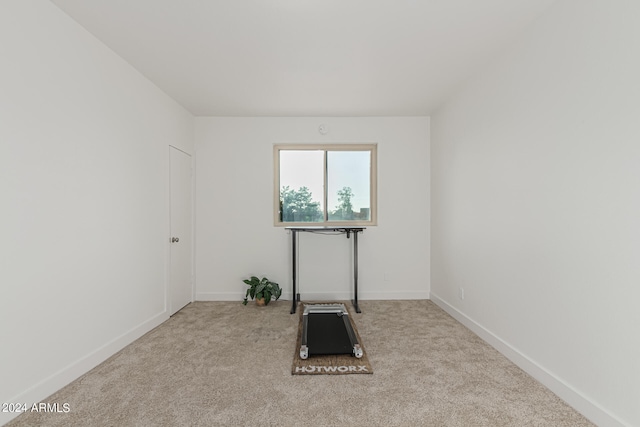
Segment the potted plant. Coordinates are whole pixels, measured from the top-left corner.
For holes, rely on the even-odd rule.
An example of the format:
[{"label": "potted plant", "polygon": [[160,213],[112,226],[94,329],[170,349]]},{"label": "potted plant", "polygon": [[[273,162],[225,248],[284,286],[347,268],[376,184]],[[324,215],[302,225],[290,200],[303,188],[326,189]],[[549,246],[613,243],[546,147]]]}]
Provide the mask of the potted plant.
[{"label": "potted plant", "polygon": [[249,286],[242,304],[246,305],[248,302],[248,298],[255,299],[258,306],[267,305],[274,297],[277,301],[281,295],[282,291],[279,284],[271,281],[265,277],[261,279],[253,275],[250,279],[246,279],[242,281]]}]

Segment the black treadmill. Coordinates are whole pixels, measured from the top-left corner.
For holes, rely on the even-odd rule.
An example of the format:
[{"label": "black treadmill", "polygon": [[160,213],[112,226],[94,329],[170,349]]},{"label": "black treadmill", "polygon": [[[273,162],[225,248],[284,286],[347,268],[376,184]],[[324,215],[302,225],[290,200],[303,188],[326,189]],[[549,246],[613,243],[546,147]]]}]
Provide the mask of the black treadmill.
[{"label": "black treadmill", "polygon": [[359,359],[364,355],[351,324],[347,310],[344,304],[312,304],[305,306],[303,314],[303,327],[300,352],[300,359],[306,359],[310,356],[322,355],[350,354]]}]

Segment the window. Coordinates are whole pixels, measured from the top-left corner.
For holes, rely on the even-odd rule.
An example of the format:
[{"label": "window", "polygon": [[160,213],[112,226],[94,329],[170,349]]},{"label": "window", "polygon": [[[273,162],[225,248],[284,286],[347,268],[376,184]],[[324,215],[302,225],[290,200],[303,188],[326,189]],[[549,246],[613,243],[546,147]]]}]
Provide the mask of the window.
[{"label": "window", "polygon": [[274,197],[275,225],[376,225],[376,172],[377,146],[373,144],[327,145],[311,145],[296,144],[292,145],[274,145],[275,182]]}]

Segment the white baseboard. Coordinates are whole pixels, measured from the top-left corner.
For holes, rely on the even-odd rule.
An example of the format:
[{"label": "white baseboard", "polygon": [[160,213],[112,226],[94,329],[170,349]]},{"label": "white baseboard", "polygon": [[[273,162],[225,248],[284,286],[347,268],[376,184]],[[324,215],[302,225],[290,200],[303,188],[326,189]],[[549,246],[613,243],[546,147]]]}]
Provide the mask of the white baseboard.
[{"label": "white baseboard", "polygon": [[[429,299],[429,295],[428,291],[421,291],[419,292],[359,292],[358,297],[358,301],[371,300],[418,300]],[[243,301],[245,293],[236,292],[202,292],[196,294],[196,301]],[[304,300],[349,300],[353,299],[353,294],[345,292],[304,292],[300,298]],[[284,292],[279,300],[292,300],[292,296],[291,292]]]},{"label": "white baseboard", "polygon": [[[8,401],[13,402],[26,403],[29,409],[35,403],[43,402],[46,398],[86,373],[143,335],[161,324],[169,318],[167,311],[156,315],[99,348],[48,377]],[[4,413],[0,412],[0,426],[4,425],[14,418],[20,415],[20,413]]]},{"label": "white baseboard", "polygon": [[608,412],[603,408],[580,393],[560,378],[549,372],[534,361],[491,332],[439,297],[431,291],[430,296],[432,301],[455,319],[469,329],[515,364],[558,396],[592,422],[601,427],[632,427]]}]

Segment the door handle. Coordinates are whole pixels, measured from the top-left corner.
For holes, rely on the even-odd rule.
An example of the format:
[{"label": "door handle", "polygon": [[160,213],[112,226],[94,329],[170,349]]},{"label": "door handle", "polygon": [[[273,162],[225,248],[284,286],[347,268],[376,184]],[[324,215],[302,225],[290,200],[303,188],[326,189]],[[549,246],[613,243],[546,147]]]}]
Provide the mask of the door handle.
[{"label": "door handle", "polygon": [[176,243],[179,242],[179,238],[177,237],[172,237],[171,240],[172,243]]}]

